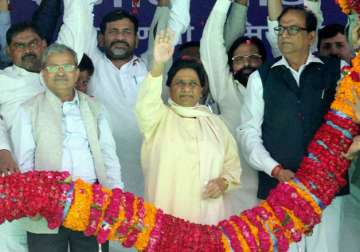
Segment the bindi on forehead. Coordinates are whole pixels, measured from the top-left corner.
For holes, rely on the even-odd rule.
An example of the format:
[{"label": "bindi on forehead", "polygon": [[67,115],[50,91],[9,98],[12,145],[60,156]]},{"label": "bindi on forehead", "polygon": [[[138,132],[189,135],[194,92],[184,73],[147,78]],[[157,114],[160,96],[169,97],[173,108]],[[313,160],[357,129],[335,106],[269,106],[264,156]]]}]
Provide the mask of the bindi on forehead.
[{"label": "bindi on forehead", "polygon": [[246,43],[239,45],[237,49],[234,51],[234,55],[248,55],[254,53],[259,53],[259,51],[256,45],[252,44],[244,44]]}]

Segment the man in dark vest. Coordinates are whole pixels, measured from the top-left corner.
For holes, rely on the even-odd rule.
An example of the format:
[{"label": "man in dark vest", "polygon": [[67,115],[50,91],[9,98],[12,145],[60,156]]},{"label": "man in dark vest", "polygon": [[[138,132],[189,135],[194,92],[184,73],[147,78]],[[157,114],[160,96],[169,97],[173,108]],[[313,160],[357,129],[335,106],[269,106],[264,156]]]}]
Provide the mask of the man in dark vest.
[{"label": "man in dark vest", "polygon": [[[340,68],[344,63],[337,59],[319,58],[311,54],[310,49],[315,39],[317,22],[315,15],[306,9],[297,7],[291,7],[284,10],[278,18],[279,24],[275,29],[278,35],[278,46],[283,56],[267,62],[250,76],[245,97],[245,103],[241,112],[241,124],[237,131],[241,150],[250,165],[259,172],[259,184],[258,195],[259,199],[265,199],[278,182],[288,181],[293,177],[306,151],[307,146],[315,133],[323,121],[323,116],[327,112],[334,97],[337,81],[340,77]],[[339,228],[341,217],[342,197],[336,197],[332,204],[324,211],[321,224],[315,227],[313,234],[302,239],[301,243],[290,246],[290,251],[325,252],[338,252]],[[340,195],[348,194],[349,190],[345,188]]]}]

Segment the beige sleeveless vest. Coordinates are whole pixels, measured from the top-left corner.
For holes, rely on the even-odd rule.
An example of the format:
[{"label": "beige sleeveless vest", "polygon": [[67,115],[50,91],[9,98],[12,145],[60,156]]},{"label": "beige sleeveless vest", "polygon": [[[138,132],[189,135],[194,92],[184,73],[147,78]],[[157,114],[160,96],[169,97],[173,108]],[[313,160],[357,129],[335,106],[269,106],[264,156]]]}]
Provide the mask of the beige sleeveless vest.
[{"label": "beige sleeveless vest", "polygon": [[[45,92],[38,95],[31,99],[23,105],[32,122],[33,135],[36,147],[35,152],[35,170],[43,170],[58,171],[62,165],[63,145],[64,139],[62,125],[62,103],[59,98],[47,89]],[[97,178],[102,185],[109,187],[106,177],[106,173],[99,142],[99,134],[97,121],[102,107],[90,97],[78,91],[80,110],[86,131],[94,164],[96,174]],[[26,231],[36,233],[57,233],[57,229],[51,230],[47,228],[47,222],[43,219],[36,221],[26,218],[24,221]]]}]

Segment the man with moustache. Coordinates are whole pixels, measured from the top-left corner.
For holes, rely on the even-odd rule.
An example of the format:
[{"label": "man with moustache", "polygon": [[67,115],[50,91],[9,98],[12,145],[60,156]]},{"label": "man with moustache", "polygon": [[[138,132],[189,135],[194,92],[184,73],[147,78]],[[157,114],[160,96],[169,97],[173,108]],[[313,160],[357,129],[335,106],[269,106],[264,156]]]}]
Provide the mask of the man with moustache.
[{"label": "man with moustache", "polygon": [[[74,180],[80,179],[92,184],[98,182],[108,188],[124,188],[121,179],[121,169],[115,148],[115,143],[102,106],[92,98],[81,92],[75,90],[76,83],[80,72],[75,51],[65,45],[54,43],[46,49],[42,57],[42,66],[41,75],[47,88],[41,93],[22,104],[14,120],[14,124],[11,130],[11,136],[17,161],[22,172],[35,170],[39,171],[49,169],[56,171],[68,171]],[[67,252],[70,245],[70,252],[99,252],[99,246],[95,236],[84,236],[83,232],[75,231],[62,227],[55,229],[49,229],[44,218],[35,219],[25,218],[23,221],[27,236],[29,252],[46,252],[50,251]]]},{"label": "man with moustache", "polygon": [[351,59],[353,58],[354,54],[345,34],[345,27],[340,24],[329,24],[320,29],[318,33],[318,50],[320,56],[330,56],[337,57],[345,61],[349,64],[351,64]]},{"label": "man with moustache", "polygon": [[[347,41],[345,26],[336,23],[323,26],[322,25],[324,19],[321,7],[321,0],[304,0],[304,7],[313,12],[317,18],[318,22],[318,35],[317,42],[314,43],[311,49],[314,52],[318,53],[318,55],[323,57],[334,56],[339,58],[350,64],[354,54],[350,41]],[[281,0],[268,0],[268,12],[269,16],[267,21],[268,23],[268,31],[266,36],[271,46],[273,56],[277,58],[281,54],[277,45],[277,35],[273,29],[279,25],[277,19],[282,10],[282,4]],[[346,26],[347,29],[351,30],[358,18],[356,13],[350,13],[348,16],[348,23]]]},{"label": "man with moustache", "polygon": [[[109,113],[109,121],[113,131],[113,135],[117,146],[117,151],[122,167],[123,180],[127,191],[130,191],[139,195],[143,195],[144,185],[144,181],[140,164],[140,152],[142,139],[135,116],[134,109],[139,88],[148,71],[146,61],[146,56],[141,58],[135,55],[134,51],[138,44],[138,19],[123,9],[114,9],[103,17],[100,26],[99,40],[97,40],[97,33],[95,29],[91,32],[92,37],[89,42],[90,47],[86,54],[92,59],[95,69],[95,71],[89,83],[88,94],[92,95],[103,104]],[[150,30],[149,37],[153,37],[155,28],[162,29],[169,23],[170,27],[178,36],[187,29],[189,18],[189,0],[176,0],[172,1],[172,6],[169,10],[169,1],[161,0],[156,10]],[[149,40],[149,49],[153,47]],[[98,46],[103,49],[103,52],[98,49]],[[182,16],[177,13],[185,13]]]},{"label": "man with moustache", "polygon": [[[0,114],[4,122],[0,124],[1,132],[6,132],[11,129],[15,115],[20,105],[27,100],[40,92],[44,91],[44,88],[40,81],[39,73],[40,71],[40,60],[42,53],[47,46],[47,43],[38,30],[36,26],[31,23],[19,23],[11,26],[7,32],[6,37],[8,46],[6,51],[14,64],[0,71]],[[58,37],[58,42],[66,44],[74,49],[78,55],[82,55],[86,44],[85,37],[75,38],[72,34],[79,34],[83,32],[88,32],[86,28],[92,20],[91,11],[89,1],[79,0],[64,0],[64,16],[63,20],[64,24],[61,28]],[[26,238],[26,234],[18,221],[14,221],[0,225],[0,251],[9,252],[16,251],[18,252],[27,251]],[[5,147],[0,151],[1,165],[0,173],[9,173],[18,171],[17,165],[12,159],[10,146]],[[0,138],[0,142],[5,144],[4,138]],[[2,135],[6,138],[6,134]]]},{"label": "man with moustache", "polygon": [[[237,1],[233,4],[242,9],[241,19],[235,20],[231,20],[227,19],[227,13],[231,5],[231,0],[217,0],[207,20],[200,43],[200,49],[201,59],[209,77],[209,82],[210,92],[214,100],[218,105],[220,111],[220,115],[234,136],[237,128],[240,122],[240,115],[239,111],[242,106],[244,98],[248,76],[259,67],[266,60],[266,51],[264,46],[258,38],[242,36],[245,32],[247,8],[247,1],[243,0]],[[257,202],[256,194],[257,190],[257,173],[247,165],[242,157],[242,151],[239,147],[239,152],[241,159],[241,165],[243,169],[241,186],[240,188],[228,193],[225,199],[230,203],[226,205],[231,205],[231,209],[227,209],[227,214],[237,214],[246,209],[253,207]],[[228,22],[236,22],[238,26],[238,36],[233,40],[228,49],[224,37],[224,30]]]},{"label": "man with moustache", "polygon": [[5,47],[6,49],[6,32],[10,26],[10,14],[8,6],[8,0],[0,0],[0,69],[2,69],[6,67],[10,64],[9,59],[6,54]]},{"label": "man with moustache", "polygon": [[[316,17],[312,12],[300,7],[291,7],[283,10],[278,19],[279,26],[274,29],[278,36],[278,46],[283,56],[267,62],[250,76],[244,101],[244,105],[240,111],[241,117],[241,123],[238,129],[238,136],[241,148],[248,163],[255,169],[259,171],[259,184],[258,195],[259,199],[265,199],[278,182],[283,182],[292,179],[306,151],[307,146],[315,133],[323,121],[323,116],[327,112],[334,97],[337,82],[340,77],[340,67],[346,63],[334,58],[319,58],[311,54],[311,47],[315,39],[317,23]],[[290,246],[290,251],[301,251],[318,252],[339,251],[339,231],[342,209],[342,197],[336,197],[331,205],[327,207],[323,213],[321,222],[313,231],[313,235],[304,237],[300,243]],[[349,193],[348,185],[338,195],[344,195]]]}]

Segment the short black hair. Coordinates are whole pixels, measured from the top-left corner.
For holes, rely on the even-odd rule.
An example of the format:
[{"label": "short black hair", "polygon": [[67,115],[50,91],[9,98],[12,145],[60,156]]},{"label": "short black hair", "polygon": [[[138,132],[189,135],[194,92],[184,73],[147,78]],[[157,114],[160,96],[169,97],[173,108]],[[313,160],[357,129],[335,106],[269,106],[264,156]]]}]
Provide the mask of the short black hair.
[{"label": "short black hair", "polygon": [[83,56],[79,65],[78,66],[78,67],[81,72],[84,71],[88,71],[88,72],[90,76],[93,75],[94,71],[94,66],[92,60],[85,54],[83,54]]},{"label": "short black hair", "polygon": [[267,54],[265,46],[261,40],[259,38],[255,37],[241,36],[235,40],[231,46],[228,51],[228,63],[230,67],[230,70],[233,71],[232,66],[232,58],[235,51],[239,46],[243,44],[248,43],[255,45],[258,49],[259,53],[261,56],[262,61],[265,62],[266,58],[267,58]]},{"label": "short black hair", "polygon": [[33,22],[22,22],[11,25],[10,28],[7,30],[6,35],[6,40],[8,45],[10,45],[12,41],[13,38],[20,33],[24,32],[25,31],[30,30],[37,34],[41,39],[45,39],[37,27]]},{"label": "short black hair", "polygon": [[133,23],[135,31],[136,33],[138,30],[138,19],[133,15],[123,9],[119,8],[117,8],[113,10],[105,15],[102,19],[100,26],[100,30],[103,35],[105,32],[107,23],[113,22],[118,20],[127,19],[128,19]]},{"label": "short black hair", "polygon": [[317,19],[314,13],[303,6],[291,6],[284,9],[279,16],[277,20],[278,20],[279,23],[281,19],[287,12],[292,11],[297,11],[301,13],[302,13],[305,19],[305,27],[307,31],[308,32],[312,32],[317,30]]},{"label": "short black hair", "polygon": [[318,35],[318,44],[317,46],[319,50],[320,48],[320,44],[323,39],[326,39],[331,38],[335,36],[340,33],[340,34],[345,35],[345,26],[340,24],[333,23],[325,26],[319,30]]},{"label": "short black hair", "polygon": [[206,76],[206,72],[202,64],[197,61],[198,60],[192,59],[177,59],[173,64],[169,70],[168,73],[166,85],[169,87],[171,86],[171,83],[174,77],[179,70],[186,69],[188,68],[194,70],[197,74],[200,81],[201,88],[202,87],[206,86],[206,81],[207,77]]}]

